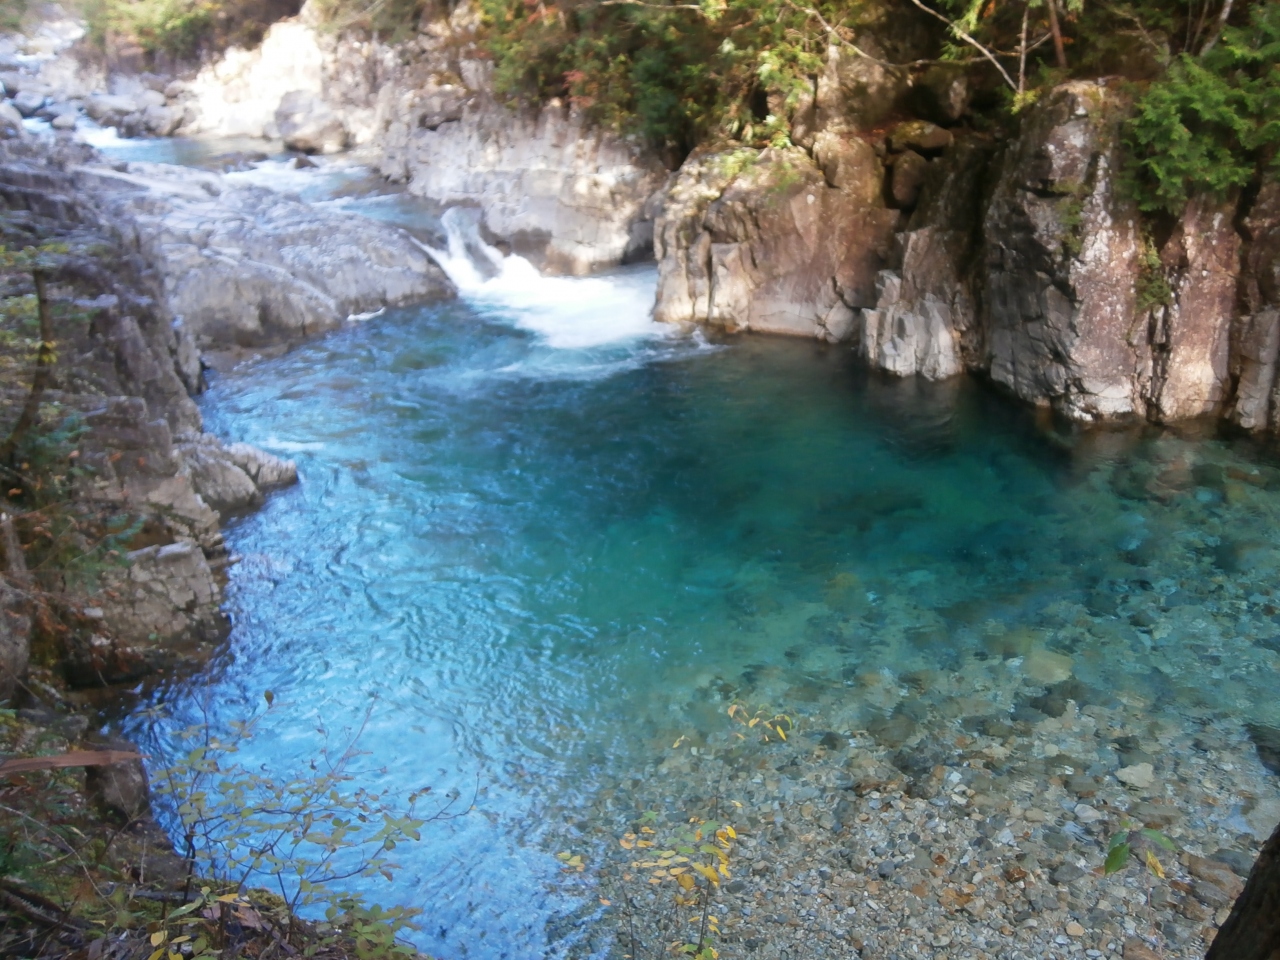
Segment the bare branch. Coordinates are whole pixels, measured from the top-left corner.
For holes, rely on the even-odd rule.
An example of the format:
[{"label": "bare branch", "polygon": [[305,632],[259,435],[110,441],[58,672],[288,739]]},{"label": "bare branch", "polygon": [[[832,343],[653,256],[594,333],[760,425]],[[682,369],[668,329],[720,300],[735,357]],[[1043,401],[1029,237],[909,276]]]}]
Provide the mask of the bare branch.
[{"label": "bare branch", "polygon": [[976,49],[987,60],[995,67],[1009,87],[1016,92],[1018,88],[1016,83],[990,50],[962,29],[954,22],[942,14],[932,9],[920,0],[910,0],[913,4],[923,11],[946,24],[955,35]]},{"label": "bare branch", "polygon": [[1234,0],[1225,0],[1219,16],[1217,25],[1213,34],[1201,50],[1200,56],[1203,56],[1213,48],[1221,36],[1222,32],[1226,25],[1231,14]]}]

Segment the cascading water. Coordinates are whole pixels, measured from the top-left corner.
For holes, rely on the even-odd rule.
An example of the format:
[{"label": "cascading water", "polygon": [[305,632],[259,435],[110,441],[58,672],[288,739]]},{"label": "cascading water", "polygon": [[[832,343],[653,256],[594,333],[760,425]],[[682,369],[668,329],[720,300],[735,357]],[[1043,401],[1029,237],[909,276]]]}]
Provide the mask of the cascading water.
[{"label": "cascading water", "polygon": [[543,277],[525,257],[503,254],[480,237],[478,211],[456,207],[448,209],[440,220],[447,237],[445,249],[423,245],[458,288],[460,294],[480,310],[505,313],[520,327],[538,334],[549,347],[560,349],[584,349],[673,336],[674,329],[651,320],[656,277],[651,267],[602,278]]}]

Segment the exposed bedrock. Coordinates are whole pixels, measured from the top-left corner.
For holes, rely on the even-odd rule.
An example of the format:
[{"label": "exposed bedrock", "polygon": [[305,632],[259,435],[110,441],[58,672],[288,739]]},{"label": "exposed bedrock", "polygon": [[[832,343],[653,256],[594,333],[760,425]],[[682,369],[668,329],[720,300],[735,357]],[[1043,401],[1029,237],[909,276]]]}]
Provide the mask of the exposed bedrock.
[{"label": "exposed bedrock", "polygon": [[[126,681],[181,659],[222,636],[227,624],[220,610],[222,571],[228,561],[219,528],[223,519],[260,504],[265,490],[296,481],[295,464],[243,443],[226,444],[205,431],[192,396],[203,387],[198,343],[213,349],[235,344],[245,335],[287,339],[341,322],[347,312],[426,293],[448,293],[448,284],[399,231],[368,234],[346,229],[344,217],[301,224],[300,204],[224,188],[223,180],[185,172],[130,174],[94,166],[85,150],[18,138],[0,142],[0,203],[10,230],[63,241],[71,248],[49,288],[59,310],[71,306],[85,321],[60,330],[56,364],[45,400],[78,419],[77,463],[83,471],[74,496],[87,505],[138,520],[123,566],[108,571],[104,588],[90,598],[68,592],[59,660],[71,684],[86,685]],[[0,664],[9,678],[22,677],[30,653],[33,613],[22,594],[4,587],[0,592]],[[200,274],[225,268],[224,277],[263,277],[251,326],[240,323],[244,285],[208,295],[211,312],[184,317],[187,304],[218,287]],[[10,526],[0,516],[0,560],[11,579],[23,577],[22,552]],[[276,310],[305,288],[313,291],[305,324],[275,323]],[[9,418],[26,395],[23,385],[0,383],[0,414]],[[337,236],[348,249],[327,278],[319,276]],[[377,270],[360,259],[383,257]]]},{"label": "exposed bedrock", "polygon": [[1016,136],[1004,143],[923,121],[907,121],[876,135],[822,130],[802,149],[720,152],[688,160],[663,196],[655,243],[659,261],[658,319],[847,340],[875,367],[896,374],[944,378],[967,370],[985,375],[1021,398],[1083,421],[1136,414],[1162,423],[1224,413],[1251,430],[1276,424],[1276,365],[1280,349],[1280,186],[1267,182],[1241,219],[1241,197],[1191,202],[1178,220],[1162,224],[1143,218],[1120,187],[1120,131],[1129,105],[1118,85],[1082,80],[1060,85],[1027,111]]},{"label": "exposed bedrock", "polygon": [[327,212],[270,190],[232,184],[219,174],[155,164],[132,163],[123,173],[108,165],[91,163],[76,167],[77,189],[93,204],[112,231],[160,275],[165,309],[201,347],[252,346],[271,342],[292,341],[337,327],[350,316],[408,302],[452,295],[452,285],[422,248],[403,230],[358,216]]},{"label": "exposed bedrock", "polygon": [[655,249],[660,263],[656,317],[662,321],[707,323],[729,329],[817,336],[836,342],[850,338],[859,309],[874,305],[876,276],[886,258],[897,213],[886,208],[879,196],[881,165],[870,145],[858,138],[823,132],[815,141],[812,158],[801,149],[718,152],[686,162],[665,197],[655,231]]},{"label": "exposed bedrock", "polygon": [[490,64],[470,50],[472,15],[464,3],[452,20],[435,23],[431,32],[398,47],[365,40],[333,37],[314,27],[311,11],[274,25],[255,51],[234,49],[203,69],[183,88],[184,134],[282,137],[288,147],[308,152],[331,152],[346,146],[368,146],[372,163],[383,175],[406,184],[412,193],[445,204],[468,204],[482,209],[484,228],[555,272],[580,273],[648,255],[652,247],[652,211],[646,204],[667,178],[666,169],[636,142],[587,124],[579,112],[556,102],[535,110],[514,111],[491,97]]}]

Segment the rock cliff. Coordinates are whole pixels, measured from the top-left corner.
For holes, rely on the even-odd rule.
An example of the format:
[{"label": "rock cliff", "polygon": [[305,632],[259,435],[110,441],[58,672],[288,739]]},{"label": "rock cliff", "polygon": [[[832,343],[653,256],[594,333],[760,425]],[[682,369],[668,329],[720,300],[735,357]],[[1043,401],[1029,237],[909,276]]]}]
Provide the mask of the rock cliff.
[{"label": "rock cliff", "polygon": [[1280,249],[1280,192],[1269,182],[1245,209],[1239,196],[1220,203],[1194,202],[1166,229],[1140,215],[1121,187],[1120,124],[1129,106],[1121,86],[1104,80],[1063,83],[1026,111],[1015,134],[1005,141],[917,120],[879,130],[851,132],[848,121],[812,135],[807,150],[728,151],[687,161],[663,197],[657,232],[660,281],[656,317],[849,342],[872,366],[894,374],[945,378],[968,370],[985,376],[1027,402],[1049,406],[1076,420],[1135,415],[1163,423],[1224,413],[1249,430],[1275,426],[1275,365],[1280,346],[1276,264]]},{"label": "rock cliff", "polygon": [[[176,661],[217,641],[227,627],[220,609],[222,572],[228,561],[219,528],[222,519],[260,504],[265,490],[295,481],[295,465],[245,444],[227,444],[205,432],[192,396],[203,388],[201,352],[283,343],[336,326],[352,313],[453,292],[438,268],[402,231],[367,220],[319,211],[263,191],[230,186],[221,176],[153,165],[105,165],[87,148],[17,136],[0,141],[0,211],[9,244],[57,240],[71,248],[52,280],[55,306],[85,318],[60,330],[56,369],[44,399],[77,422],[75,498],[88,507],[135,518],[136,528],[123,564],[103,570],[102,589],[88,597],[72,589],[50,602],[62,626],[37,630],[36,641],[51,645],[67,681],[80,686],[127,681]],[[8,587],[0,597],[0,657],[4,662],[2,699],[27,669],[34,609]],[[4,563],[11,580],[27,578],[13,523],[0,516]],[[0,412],[7,421],[26,393],[15,383],[0,389]]]},{"label": "rock cliff", "polygon": [[232,50],[175,90],[184,117],[183,134],[281,137],[288,146],[308,152],[329,152],[346,147],[367,147],[372,165],[391,180],[407,183],[410,192],[445,205],[467,205],[481,208],[485,229],[553,271],[578,274],[649,255],[652,247],[652,209],[647,203],[666,178],[666,170],[637,143],[586,124],[579,112],[559,103],[516,112],[493,100],[490,65],[471,46],[472,15],[464,5],[454,17],[434,24],[431,32],[397,48],[371,40],[331,37],[315,28],[311,12],[273,26],[256,51]]}]

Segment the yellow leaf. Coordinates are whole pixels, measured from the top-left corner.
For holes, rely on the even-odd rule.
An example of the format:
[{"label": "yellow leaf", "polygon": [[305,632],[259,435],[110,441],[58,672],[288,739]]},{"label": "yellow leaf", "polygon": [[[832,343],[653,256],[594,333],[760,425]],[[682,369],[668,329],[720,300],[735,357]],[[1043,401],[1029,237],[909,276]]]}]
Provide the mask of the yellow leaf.
[{"label": "yellow leaf", "polygon": [[216,898],[217,902],[226,903],[236,903],[240,898],[238,894],[233,893],[231,894],[225,894]]},{"label": "yellow leaf", "polygon": [[777,725],[775,729],[779,737],[784,741],[786,741],[786,735],[781,726]]},{"label": "yellow leaf", "polygon": [[686,742],[687,736],[681,735],[673,745],[672,749],[675,749],[681,746],[682,743]]},{"label": "yellow leaf", "polygon": [[[728,834],[731,838],[736,839],[737,835],[735,830],[731,825],[726,825],[724,829]],[[736,804],[740,807],[742,804]]]},{"label": "yellow leaf", "polygon": [[156,947],[165,942],[167,938],[167,931],[161,930],[154,933],[150,936],[150,942],[151,946]]},{"label": "yellow leaf", "polygon": [[164,956],[165,952],[164,948],[161,948],[154,951],[148,958],[148,960],[160,960],[160,958]]},{"label": "yellow leaf", "polygon": [[696,885],[696,884],[692,876],[687,873],[682,873],[676,876],[677,882],[681,888],[687,891],[693,889]]},{"label": "yellow leaf", "polygon": [[1145,852],[1147,865],[1156,876],[1161,879],[1165,879],[1165,873],[1161,864],[1152,851],[1148,850]]},{"label": "yellow leaf", "polygon": [[741,802],[734,800],[735,801],[730,801],[735,807],[739,809],[743,809],[743,805]]},{"label": "yellow leaf", "polygon": [[635,848],[635,841],[631,839],[624,838],[619,841],[621,847],[629,850]]},{"label": "yellow leaf", "polygon": [[639,829],[641,833],[652,835],[656,833],[654,829],[647,826],[643,826]]},{"label": "yellow leaf", "polygon": [[192,937],[185,935],[174,938],[171,942],[173,944],[178,944],[189,941]]},{"label": "yellow leaf", "polygon": [[645,849],[655,847],[655,842],[651,840],[637,840],[636,847]]},{"label": "yellow leaf", "polygon": [[758,718],[753,718],[748,722],[748,726],[753,728],[760,722]]},{"label": "yellow leaf", "polygon": [[600,903],[605,906],[611,906],[611,901],[605,898],[602,897],[598,898]]}]

